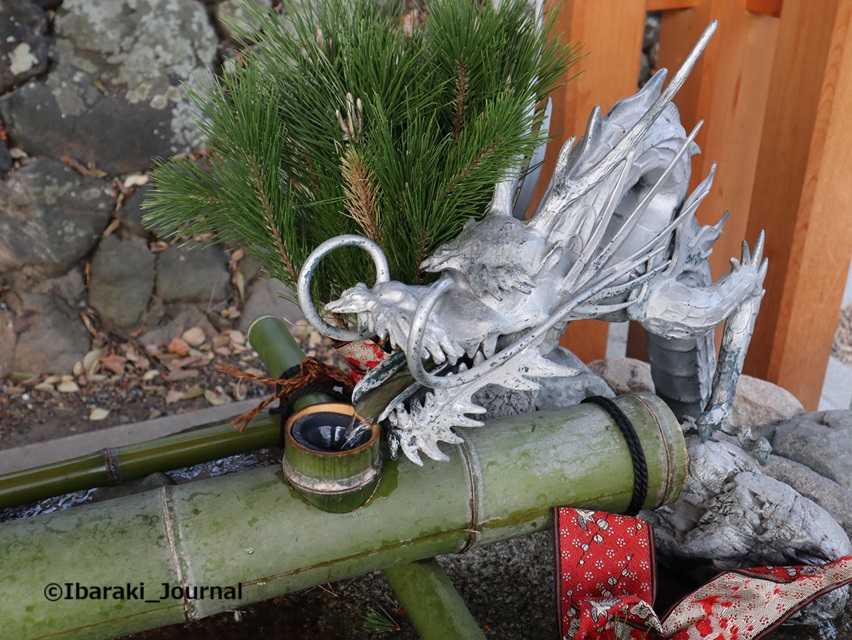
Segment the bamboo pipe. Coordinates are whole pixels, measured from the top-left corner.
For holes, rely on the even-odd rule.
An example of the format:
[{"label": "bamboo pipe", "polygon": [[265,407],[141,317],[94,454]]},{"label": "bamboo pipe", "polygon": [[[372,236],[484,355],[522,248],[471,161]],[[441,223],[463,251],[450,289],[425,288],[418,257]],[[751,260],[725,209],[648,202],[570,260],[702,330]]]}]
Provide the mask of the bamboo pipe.
[{"label": "bamboo pipe", "polygon": [[448,640],[452,639],[475,640],[485,640],[484,634],[468,610],[464,602],[436,560],[432,558],[407,564],[387,567],[383,573],[421,640]]},{"label": "bamboo pipe", "polygon": [[[381,482],[370,504],[347,514],[329,514],[303,502],[283,483],[280,468],[270,467],[161,489],[0,525],[0,616],[6,637],[105,638],[199,618],[289,592],[371,571],[482,545],[550,528],[552,507],[562,504],[620,512],[630,503],[633,481],[629,452],[619,429],[599,406],[583,405],[496,420],[481,429],[464,430],[465,443],[445,447],[450,462],[426,462],[422,469],[405,460],[386,461]],[[654,508],[678,498],[686,476],[686,452],[679,425],[665,404],[653,395],[626,395],[615,400],[633,422],[647,455],[650,486],[645,508]],[[138,589],[122,599],[64,599],[48,602],[46,588],[59,589],[60,595],[77,595],[77,585]],[[163,582],[178,596],[181,587],[222,587],[218,599],[162,598]]]}]

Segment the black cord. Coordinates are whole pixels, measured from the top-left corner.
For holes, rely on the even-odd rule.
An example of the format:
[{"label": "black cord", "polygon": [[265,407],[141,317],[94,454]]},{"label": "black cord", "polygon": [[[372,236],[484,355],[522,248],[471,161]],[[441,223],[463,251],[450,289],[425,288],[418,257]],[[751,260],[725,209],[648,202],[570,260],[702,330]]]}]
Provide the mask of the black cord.
[{"label": "black cord", "polygon": [[[285,444],[285,428],[286,422],[293,413],[295,403],[301,398],[312,393],[320,393],[330,396],[333,401],[351,403],[352,392],[344,388],[343,392],[335,390],[341,383],[329,378],[323,381],[314,382],[294,390],[287,398],[285,402],[282,398],[279,402],[279,406],[269,410],[269,414],[280,414],[280,425],[279,448],[283,448]],[[300,373],[301,365],[296,365],[287,369],[279,376],[280,380],[291,379]]]},{"label": "black cord", "polygon": [[644,504],[648,494],[649,482],[647,462],[641,442],[632,423],[623,411],[611,399],[601,396],[592,396],[584,399],[582,403],[593,403],[602,407],[610,414],[622,433],[628,446],[633,466],[634,476],[634,482],[632,498],[629,506],[626,515],[634,516],[638,514]]}]

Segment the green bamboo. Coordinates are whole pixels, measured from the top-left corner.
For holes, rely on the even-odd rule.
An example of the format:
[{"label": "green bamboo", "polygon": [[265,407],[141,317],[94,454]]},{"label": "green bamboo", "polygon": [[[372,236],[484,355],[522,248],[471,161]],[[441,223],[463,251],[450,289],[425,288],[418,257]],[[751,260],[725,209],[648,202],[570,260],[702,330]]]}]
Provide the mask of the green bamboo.
[{"label": "green bamboo", "polygon": [[108,449],[67,460],[18,471],[0,476],[0,509],[33,502],[57,495],[97,487],[112,486],[160,471],[166,471],[279,444],[280,426],[277,416],[263,416],[253,420],[241,434],[229,423],[202,428],[123,447]]},{"label": "green bamboo", "polygon": [[387,567],[384,571],[385,576],[421,640],[448,640],[454,638],[466,640],[484,639],[485,635],[468,610],[464,602],[436,560],[432,558],[403,565]]},{"label": "green bamboo", "polygon": [[[619,512],[627,508],[632,494],[633,474],[629,453],[622,434],[605,410],[591,404],[495,420],[480,429],[465,431],[463,445],[442,446],[450,458],[447,462],[426,461],[422,468],[405,460],[385,461],[382,480],[371,501],[361,509],[345,514],[326,513],[304,502],[283,482],[280,467],[269,467],[174,486],[0,525],[0,613],[5,637],[104,638],[194,619],[312,586],[550,528],[553,506],[566,505]],[[645,508],[653,508],[677,499],[686,475],[686,451],[678,422],[662,401],[652,395],[628,395],[615,400],[635,426],[646,453],[650,485]],[[147,601],[136,597],[45,600],[45,588],[52,582],[74,597],[76,587],[145,585]],[[162,585],[223,587],[216,599],[159,599]]]},{"label": "green bamboo", "polygon": [[[263,362],[272,376],[278,376],[291,367],[299,363],[305,358],[305,354],[282,320],[270,315],[259,317],[253,321],[247,333],[248,340]],[[298,410],[310,405],[331,400],[329,396],[319,393],[312,393],[304,396],[294,403],[294,408]]]},{"label": "green bamboo", "polygon": [[378,424],[368,425],[370,436],[368,441],[354,448],[340,451],[318,451],[301,443],[294,437],[293,430],[298,423],[322,415],[324,423],[328,415],[342,417],[344,423],[357,418],[354,407],[350,404],[329,402],[312,405],[292,415],[286,422],[283,468],[284,476],[298,493],[309,502],[320,508],[330,512],[343,513],[359,508],[369,499],[380,480],[382,459],[380,448],[380,429]]}]

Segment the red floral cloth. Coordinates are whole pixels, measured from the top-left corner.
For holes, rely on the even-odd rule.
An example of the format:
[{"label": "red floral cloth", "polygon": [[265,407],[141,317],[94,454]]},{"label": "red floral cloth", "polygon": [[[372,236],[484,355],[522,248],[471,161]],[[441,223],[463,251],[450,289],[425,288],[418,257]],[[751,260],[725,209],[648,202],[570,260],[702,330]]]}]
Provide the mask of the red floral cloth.
[{"label": "red floral cloth", "polygon": [[852,582],[852,556],[815,566],[765,567],[724,572],[675,605],[661,623],[651,607],[655,593],[655,570],[652,533],[649,526],[638,518],[559,507],[554,514],[557,569],[559,620],[563,640],[592,640],[666,638],[670,640],[755,640],[762,637],[804,605],[820,595]]},{"label": "red floral cloth", "polygon": [[638,518],[569,508],[557,508],[554,513],[557,574],[561,576],[558,598],[559,617],[563,638],[585,640],[624,637],[623,632],[629,630],[629,637],[639,639],[647,636],[648,628],[659,628],[659,622],[651,607],[656,591],[652,533],[649,525]]},{"label": "red floral cloth", "polygon": [[685,598],[671,609],[662,624],[664,636],[673,640],[688,640],[709,638],[713,640],[750,640],[761,637],[813,599],[831,590],[852,582],[852,557],[845,557],[823,565],[753,568],[722,573],[707,584]]}]

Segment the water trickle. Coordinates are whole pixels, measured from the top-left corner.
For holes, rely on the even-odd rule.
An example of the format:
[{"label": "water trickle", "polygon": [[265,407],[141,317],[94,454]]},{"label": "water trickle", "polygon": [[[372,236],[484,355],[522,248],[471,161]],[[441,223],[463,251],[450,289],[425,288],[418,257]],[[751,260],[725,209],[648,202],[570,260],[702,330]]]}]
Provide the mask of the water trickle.
[{"label": "water trickle", "polygon": [[329,412],[323,412],[306,416],[295,423],[292,429],[293,438],[300,444],[312,450],[323,452],[332,452],[353,450],[368,442],[372,434],[371,427],[354,416]]}]

